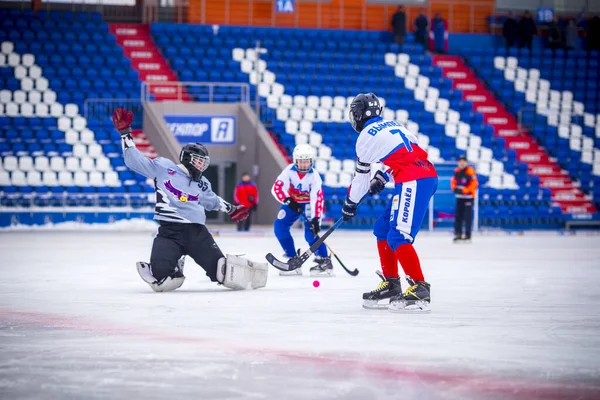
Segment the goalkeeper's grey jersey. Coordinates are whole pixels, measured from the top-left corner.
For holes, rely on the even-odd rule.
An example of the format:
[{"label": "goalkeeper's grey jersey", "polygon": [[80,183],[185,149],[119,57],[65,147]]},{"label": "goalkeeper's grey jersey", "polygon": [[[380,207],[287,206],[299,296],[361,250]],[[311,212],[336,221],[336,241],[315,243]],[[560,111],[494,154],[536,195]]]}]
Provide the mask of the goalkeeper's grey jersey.
[{"label": "goalkeeper's grey jersey", "polygon": [[181,223],[192,223],[205,224],[206,220],[205,210],[211,211],[216,210],[225,211],[227,203],[212,191],[210,182],[203,176],[200,181],[192,181],[187,171],[182,165],[178,165],[169,159],[163,158],[150,159],[144,156],[135,146],[132,139],[125,137],[123,141],[124,161],[129,168],[145,176],[154,180],[156,195],[156,202],[154,220]]}]

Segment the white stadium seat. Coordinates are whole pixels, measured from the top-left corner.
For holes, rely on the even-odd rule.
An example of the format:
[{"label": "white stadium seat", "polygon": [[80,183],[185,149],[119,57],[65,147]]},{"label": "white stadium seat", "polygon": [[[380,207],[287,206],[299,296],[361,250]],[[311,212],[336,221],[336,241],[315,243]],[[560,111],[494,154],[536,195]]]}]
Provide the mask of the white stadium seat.
[{"label": "white stadium seat", "polygon": [[24,156],[19,158],[19,169],[22,171],[26,172],[30,171],[34,169],[33,162],[33,158],[28,156]]},{"label": "white stadium seat", "polygon": [[349,173],[354,173],[356,167],[356,163],[354,160],[348,159],[346,159],[342,161],[342,171]]},{"label": "white stadium seat", "polygon": [[12,92],[8,90],[0,90],[0,103],[4,104],[9,103],[12,101]]},{"label": "white stadium seat", "polygon": [[106,185],[112,187],[116,187],[120,186],[120,182],[117,173],[113,171],[109,171],[104,174],[104,181]]},{"label": "white stadium seat", "polygon": [[111,170],[111,166],[109,158],[108,158],[104,156],[99,156],[101,157],[96,158],[96,170],[100,171],[101,172],[107,172]]},{"label": "white stadium seat", "polygon": [[38,117],[40,117],[44,118],[49,116],[49,109],[48,105],[43,103],[38,103],[40,104],[36,104],[34,110],[34,114]]},{"label": "white stadium seat", "polygon": [[319,97],[312,95],[311,95],[307,97],[307,106],[311,108],[318,109],[319,107]]},{"label": "white stadium seat", "polygon": [[17,90],[13,92],[13,102],[17,104],[21,104],[26,103],[27,99],[27,95],[25,91],[19,90]]},{"label": "white stadium seat", "polygon": [[311,121],[303,120],[299,123],[298,127],[298,131],[302,133],[310,134],[312,132],[313,126],[312,122]]},{"label": "white stadium seat", "polygon": [[72,156],[66,158],[65,165],[64,169],[67,171],[72,172],[78,171],[80,168],[80,162],[79,158]]},{"label": "white stadium seat", "polygon": [[394,53],[386,53],[384,57],[385,64],[392,67],[396,65],[398,60],[398,58],[396,54]]},{"label": "white stadium seat", "polygon": [[0,186],[9,186],[11,185],[10,176],[8,172],[9,171],[0,170]]},{"label": "white stadium seat", "polygon": [[306,106],[306,97],[302,95],[295,95],[293,98],[293,105],[299,108],[304,108],[302,107]]},{"label": "white stadium seat", "polygon": [[40,186],[43,184],[42,179],[41,173],[38,171],[29,171],[27,174],[27,184],[31,186]]},{"label": "white stadium seat", "polygon": [[340,160],[336,159],[333,159],[329,161],[329,171],[338,173],[342,171],[342,163]]},{"label": "white stadium seat", "polygon": [[57,186],[58,184],[57,173],[52,171],[43,171],[42,174],[42,180],[44,185],[49,186]]},{"label": "white stadium seat", "polygon": [[58,124],[58,129],[64,132],[65,132],[70,129],[71,129],[72,125],[71,126],[72,121],[71,118],[65,117],[60,117],[59,116],[57,126]]},{"label": "white stadium seat", "polygon": [[73,145],[73,155],[78,158],[82,158],[88,155],[88,151],[87,146],[81,143],[77,143]]},{"label": "white stadium seat", "polygon": [[298,121],[291,120],[287,120],[285,123],[285,127],[286,133],[294,135],[299,131],[299,125]]},{"label": "white stadium seat", "polygon": [[79,142],[79,139],[80,133],[72,129],[70,129],[65,132],[65,141],[67,144],[74,145],[74,144]]},{"label": "white stadium seat", "polygon": [[338,180],[338,174],[329,172],[326,172],[324,176],[324,182],[323,182],[325,186],[335,187],[339,187]]},{"label": "white stadium seat", "polygon": [[21,63],[24,66],[29,67],[33,66],[35,62],[35,58],[34,55],[30,54],[23,54]]},{"label": "white stadium seat", "polygon": [[9,172],[14,171],[18,169],[18,161],[17,157],[13,156],[5,156],[3,162],[3,166],[4,170],[9,171]]},{"label": "white stadium seat", "polygon": [[42,98],[44,99],[44,103],[51,105],[55,103],[56,103],[56,92],[55,92],[51,90],[45,90],[37,86],[35,88],[43,93]]},{"label": "white stadium seat", "polygon": [[89,184],[88,173],[82,171],[78,171],[74,173],[74,185],[77,186],[89,186]]},{"label": "white stadium seat", "polygon": [[83,157],[81,160],[81,165],[80,169],[85,172],[90,172],[94,170],[95,170],[95,164],[94,160],[90,157]]},{"label": "white stadium seat", "polygon": [[24,172],[19,170],[16,170],[11,173],[11,181],[13,185],[18,186],[26,186],[27,184],[26,176]]},{"label": "white stadium seat", "polygon": [[332,149],[328,146],[323,145],[318,148],[318,157],[322,159],[327,160],[331,159],[332,155]]},{"label": "white stadium seat", "polygon": [[20,105],[20,112],[21,116],[26,117],[32,117],[34,109],[33,110],[33,105],[29,103],[25,103]]},{"label": "white stadium seat", "polygon": [[104,186],[104,181],[102,173],[96,171],[89,173],[89,182],[90,186],[93,186],[97,187]]},{"label": "white stadium seat", "polygon": [[80,132],[84,129],[85,129],[87,125],[87,120],[84,118],[79,116],[74,118],[72,123],[73,129]]},{"label": "white stadium seat", "polygon": [[320,106],[323,108],[328,109],[332,109],[333,107],[333,98],[329,96],[322,96],[320,100]]},{"label": "white stadium seat", "polygon": [[29,78],[23,78],[20,82],[21,86],[21,90],[28,92],[32,90],[33,90],[34,84],[33,80]]},{"label": "white stadium seat", "polygon": [[37,156],[34,161],[34,165],[35,169],[41,172],[42,172],[46,171],[50,169],[50,164],[49,159],[45,156]]},{"label": "white stadium seat", "polygon": [[318,173],[323,174],[327,172],[328,168],[328,162],[324,160],[321,159],[317,159],[315,162],[315,169],[316,169]]},{"label": "white stadium seat", "polygon": [[65,160],[63,157],[55,156],[50,159],[50,168],[52,171],[59,172],[63,171],[65,168]]},{"label": "white stadium seat", "polygon": [[65,171],[60,171],[62,172],[58,172],[58,181],[59,185],[66,186],[72,186],[73,184],[73,175],[71,172]]}]

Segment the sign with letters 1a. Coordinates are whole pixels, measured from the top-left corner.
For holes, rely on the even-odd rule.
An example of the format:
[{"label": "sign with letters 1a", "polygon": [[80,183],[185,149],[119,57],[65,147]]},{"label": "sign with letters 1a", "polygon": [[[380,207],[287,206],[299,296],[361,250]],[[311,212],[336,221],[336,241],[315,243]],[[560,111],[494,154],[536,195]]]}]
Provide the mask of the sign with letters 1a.
[{"label": "sign with letters 1a", "polygon": [[192,142],[198,142],[203,144],[224,145],[232,145],[236,143],[237,130],[236,121],[236,117],[232,115],[214,116],[180,115],[164,115],[164,118],[170,130],[180,143],[184,144]]},{"label": "sign with letters 1a", "polygon": [[293,13],[294,11],[294,0],[276,0],[276,11],[282,13]]}]

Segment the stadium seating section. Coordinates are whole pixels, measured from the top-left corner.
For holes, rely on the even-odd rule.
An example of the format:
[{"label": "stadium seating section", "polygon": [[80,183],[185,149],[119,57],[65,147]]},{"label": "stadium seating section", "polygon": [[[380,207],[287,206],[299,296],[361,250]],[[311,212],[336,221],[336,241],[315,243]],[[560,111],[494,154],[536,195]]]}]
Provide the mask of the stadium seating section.
[{"label": "stadium seating section", "polygon": [[[250,82],[265,103],[261,114],[281,146],[289,155],[296,144],[309,143],[317,149],[316,167],[324,179],[329,215],[337,216],[354,168],[354,134],[346,120],[347,105],[357,92],[375,91],[385,105],[383,117],[398,119],[414,131],[435,162],[452,161],[460,154],[469,154],[480,174],[480,222],[486,226],[513,227],[523,223],[531,227],[560,227],[564,214],[551,200],[552,191],[540,185],[540,178],[530,175],[527,165],[519,161],[516,153],[464,96],[411,35],[401,50],[386,32],[251,28],[221,26],[216,33],[212,26],[154,23],[146,33],[149,56],[167,76],[175,75],[180,81]],[[144,178],[125,169],[110,119],[84,118],[84,109],[93,99],[112,98],[140,99],[140,78],[147,78],[146,64],[137,59],[120,34],[127,34],[126,28],[106,25],[96,13],[49,12],[36,15],[0,9],[0,43],[0,79],[3,89],[0,93],[0,182],[3,207],[52,206],[147,206],[150,187]],[[590,195],[600,198],[597,166],[598,144],[596,136],[597,88],[572,91],[571,124],[567,133],[540,111],[524,114],[524,122],[532,125],[534,134]],[[525,98],[508,70],[509,64],[517,77],[524,70],[531,75],[537,66],[540,85],[535,86],[536,102],[541,97],[545,66],[512,58],[494,59],[494,54],[473,54],[472,63],[484,65],[477,71],[507,104]],[[363,206],[354,226],[367,228],[374,220],[386,198],[385,194]],[[225,89],[214,93],[219,101],[239,101],[239,97]],[[436,217],[452,212],[452,201],[440,201],[436,209]],[[586,78],[597,78],[597,61],[587,61]],[[548,84],[557,90],[566,89],[554,75],[548,74]],[[256,60],[256,40],[260,40],[260,62]],[[560,65],[578,65],[570,57]],[[192,100],[203,101],[202,95],[189,94]],[[567,109],[565,91],[560,104]],[[575,137],[580,139],[580,147],[574,148]],[[575,112],[584,103],[584,114]],[[441,168],[448,175],[453,168]],[[440,189],[448,189],[447,179]],[[554,104],[551,91],[547,98]]]},{"label": "stadium seating section", "polygon": [[125,192],[141,194],[152,190],[143,177],[135,174],[125,168],[118,139],[115,135],[110,120],[87,119],[83,116],[87,99],[139,98],[140,89],[136,71],[131,70],[128,59],[124,56],[114,37],[108,34],[108,26],[97,13],[41,12],[36,16],[29,12],[17,12],[0,9],[1,16],[0,39],[2,43],[0,58],[0,152],[2,159],[0,166],[0,184],[3,193],[1,206],[27,207],[32,206],[119,206],[130,205],[136,207],[148,205],[147,195],[124,196]]},{"label": "stadium seating section", "polygon": [[585,194],[586,199],[592,199],[597,209],[600,204],[600,126],[599,57],[597,52],[588,53],[580,50],[572,51],[565,54],[562,49],[554,53],[548,49],[535,49],[531,55],[527,50],[521,54],[515,49],[510,49],[508,55],[505,50],[483,49],[466,49],[464,55],[469,59],[470,63],[486,80],[495,93],[513,113],[521,115],[521,123],[544,148]]}]

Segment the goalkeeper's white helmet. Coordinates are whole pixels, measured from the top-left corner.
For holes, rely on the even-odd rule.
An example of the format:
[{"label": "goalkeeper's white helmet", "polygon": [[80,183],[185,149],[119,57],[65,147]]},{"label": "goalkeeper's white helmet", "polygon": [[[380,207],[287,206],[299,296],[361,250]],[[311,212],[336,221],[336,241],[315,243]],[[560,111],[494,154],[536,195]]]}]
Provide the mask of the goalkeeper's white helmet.
[{"label": "goalkeeper's white helmet", "polygon": [[[296,168],[298,172],[302,173],[306,173],[310,172],[313,166],[314,162],[314,150],[310,145],[306,144],[302,144],[295,147],[293,153],[293,161]],[[300,160],[307,160],[309,162],[303,161]]]}]

